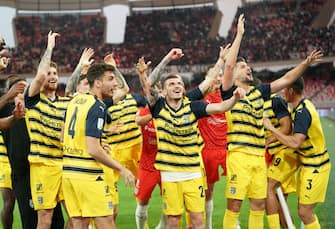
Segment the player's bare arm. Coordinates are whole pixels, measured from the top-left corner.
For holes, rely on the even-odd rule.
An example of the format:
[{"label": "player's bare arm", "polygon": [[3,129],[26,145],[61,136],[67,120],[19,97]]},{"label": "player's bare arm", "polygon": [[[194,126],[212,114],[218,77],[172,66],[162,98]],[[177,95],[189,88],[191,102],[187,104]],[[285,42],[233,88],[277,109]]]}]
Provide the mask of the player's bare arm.
[{"label": "player's bare arm", "polygon": [[270,131],[271,131],[274,136],[282,143],[287,146],[293,149],[298,150],[301,145],[306,138],[306,136],[305,135],[300,133],[296,133],[292,135],[282,133],[279,129],[277,129],[273,126],[271,122],[268,118],[264,118],[264,127]]},{"label": "player's bare arm", "polygon": [[177,60],[183,57],[184,55],[182,49],[178,48],[172,48],[169,52],[155,68],[149,76],[150,82],[151,80],[152,85],[156,85],[156,84],[160,79],[160,78],[165,67],[173,60]]},{"label": "player's bare arm", "polygon": [[52,53],[55,46],[56,37],[60,36],[58,35],[60,34],[56,33],[49,31],[48,36],[48,41],[46,50],[39,64],[37,73],[31,84],[29,88],[28,95],[30,98],[40,92],[41,88],[48,73],[48,71],[50,67]]},{"label": "player's bare arm", "polygon": [[284,88],[288,87],[290,85],[298,79],[302,74],[311,64],[316,63],[321,61],[323,55],[321,51],[319,50],[313,50],[308,57],[304,60],[294,68],[286,73],[285,75],[271,83],[271,92],[274,93],[278,92]]},{"label": "player's bare arm", "polygon": [[227,90],[230,89],[233,84],[233,72],[236,62],[237,57],[239,52],[241,41],[243,37],[244,31],[244,27],[245,19],[243,13],[239,16],[237,28],[237,33],[232,45],[227,56],[225,65],[224,74],[222,81],[222,86],[223,90]]},{"label": "player's bare arm", "polygon": [[91,48],[85,48],[83,51],[77,66],[68,80],[65,91],[65,95],[67,96],[76,92],[76,86],[78,85],[79,79],[81,74],[83,74],[83,69],[85,68],[89,68],[89,66],[95,61],[92,58],[94,54],[94,50]]}]

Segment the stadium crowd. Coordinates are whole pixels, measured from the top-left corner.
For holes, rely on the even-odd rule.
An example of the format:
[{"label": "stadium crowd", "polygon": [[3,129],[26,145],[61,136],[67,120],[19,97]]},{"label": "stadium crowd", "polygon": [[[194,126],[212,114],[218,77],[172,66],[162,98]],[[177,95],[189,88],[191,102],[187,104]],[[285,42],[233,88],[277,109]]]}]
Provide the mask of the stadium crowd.
[{"label": "stadium crowd", "polygon": [[[13,51],[14,61],[8,72],[31,73],[36,65],[35,57],[39,57],[46,41],[39,34],[44,33],[51,28],[62,32],[61,45],[55,52],[55,56],[60,58],[59,68],[61,72],[71,72],[76,64],[73,57],[78,55],[76,51],[86,47],[93,47],[99,55],[103,55],[112,50],[117,54],[116,58],[122,68],[132,68],[134,63],[139,56],[145,53],[147,58],[154,61],[161,58],[160,54],[170,47],[182,47],[186,55],[184,59],[174,64],[181,65],[209,64],[215,61],[213,54],[218,46],[231,40],[237,30],[232,26],[227,38],[217,37],[213,39],[208,37],[217,10],[212,7],[203,7],[199,8],[193,8],[136,12],[127,17],[125,40],[122,44],[105,44],[106,19],[101,15],[62,15],[18,16],[15,20],[15,27],[17,39],[17,47]],[[299,59],[306,55],[311,48],[311,43],[323,50],[325,56],[335,56],[334,42],[335,36],[335,25],[319,28],[312,28],[312,24],[326,0],[310,1],[304,0],[302,1],[283,1],[277,2],[267,1],[247,4],[238,9],[237,15],[243,13],[248,17],[247,30],[248,39],[242,45],[241,55],[245,57],[252,62],[273,61],[295,59]],[[237,18],[232,25],[236,24]]]}]

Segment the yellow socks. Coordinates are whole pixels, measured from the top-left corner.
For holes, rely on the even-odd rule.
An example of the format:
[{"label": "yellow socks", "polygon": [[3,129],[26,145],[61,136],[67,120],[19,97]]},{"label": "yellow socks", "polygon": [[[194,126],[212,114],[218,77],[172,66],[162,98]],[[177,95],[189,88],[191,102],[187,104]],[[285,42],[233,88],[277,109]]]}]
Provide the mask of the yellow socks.
[{"label": "yellow socks", "polygon": [[270,229],[280,229],[280,223],[279,214],[273,214],[271,215],[267,215],[268,224]]},{"label": "yellow socks", "polygon": [[305,225],[305,228],[308,229],[320,229],[321,227],[319,223],[318,219],[316,215],[314,215],[315,219],[316,220],[312,223]]},{"label": "yellow socks", "polygon": [[238,223],[238,218],[240,213],[238,212],[234,212],[227,209],[226,209],[223,221],[223,228],[228,229],[236,229],[237,221]]}]

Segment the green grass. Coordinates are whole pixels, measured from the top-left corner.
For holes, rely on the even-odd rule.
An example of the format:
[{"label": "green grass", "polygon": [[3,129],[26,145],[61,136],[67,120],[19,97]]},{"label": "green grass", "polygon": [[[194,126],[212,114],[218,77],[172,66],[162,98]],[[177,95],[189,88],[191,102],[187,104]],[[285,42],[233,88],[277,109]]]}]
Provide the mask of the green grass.
[{"label": "green grass", "polygon": [[[120,204],[119,213],[117,221],[117,225],[119,229],[131,229],[136,228],[134,215],[136,206],[136,202],[132,194],[133,190],[131,188],[123,186],[125,185],[121,181],[119,185],[120,195]],[[335,228],[335,219],[334,215],[335,207],[335,177],[334,171],[332,168],[328,189],[326,202],[317,206],[316,211],[321,223],[321,228],[326,229]],[[222,223],[224,211],[226,207],[226,202],[224,193],[225,187],[224,177],[216,184],[215,189],[214,203],[213,222],[213,228],[222,228]],[[159,222],[161,214],[161,201],[158,188],[156,188],[152,196],[152,198],[149,204],[149,216],[148,223],[150,228],[153,228]],[[332,155],[335,151],[334,130],[335,122],[323,117],[322,122],[327,141],[327,145],[333,165],[335,160]],[[297,228],[300,228],[300,221],[297,214],[297,200],[296,195],[290,195],[288,201],[290,210],[293,216]],[[248,216],[248,201],[244,201],[241,212],[240,219],[242,228],[247,228]],[[19,212],[16,205],[15,210],[14,223],[13,228],[17,229],[21,228]],[[263,219],[267,228],[266,218]],[[2,198],[0,204],[0,208],[2,208]]]}]

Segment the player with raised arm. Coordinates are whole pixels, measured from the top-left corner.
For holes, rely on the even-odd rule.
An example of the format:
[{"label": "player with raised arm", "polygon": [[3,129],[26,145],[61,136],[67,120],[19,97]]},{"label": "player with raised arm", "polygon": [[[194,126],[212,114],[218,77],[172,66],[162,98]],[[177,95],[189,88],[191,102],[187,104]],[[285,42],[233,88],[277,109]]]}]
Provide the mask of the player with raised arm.
[{"label": "player with raised arm", "polygon": [[[263,120],[264,106],[264,102],[270,98],[271,93],[277,92],[284,88],[296,80],[309,65],[316,61],[321,57],[321,53],[317,51],[313,51],[308,58],[280,78],[268,84],[263,84],[256,86],[251,86],[253,82],[253,78],[251,69],[246,62],[241,59],[234,65],[225,64],[225,70],[233,72],[232,77],[224,77],[222,82],[223,98],[229,98],[236,87],[243,87],[247,92],[246,96],[236,103],[235,105],[226,115],[228,122],[228,143],[227,166],[227,185],[226,189],[227,205],[223,224],[226,229],[235,229],[239,215],[242,202],[246,196],[250,202],[249,228],[263,228],[263,220],[267,187],[267,170],[264,157],[265,142]],[[228,55],[237,55],[244,32],[244,16],[240,14],[238,22],[236,38],[231,47]],[[253,178],[257,176],[257,180]]]}]

